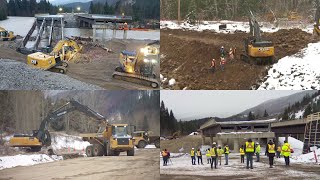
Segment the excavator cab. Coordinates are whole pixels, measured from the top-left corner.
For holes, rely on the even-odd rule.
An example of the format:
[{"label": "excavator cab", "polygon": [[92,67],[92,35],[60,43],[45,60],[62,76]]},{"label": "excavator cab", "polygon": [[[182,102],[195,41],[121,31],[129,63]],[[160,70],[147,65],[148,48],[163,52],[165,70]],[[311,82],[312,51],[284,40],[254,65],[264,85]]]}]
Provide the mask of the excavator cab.
[{"label": "excavator cab", "polygon": [[10,40],[9,41],[15,40],[16,38],[16,37],[12,31],[9,31],[9,32],[3,28],[0,27],[0,40],[6,41]]}]

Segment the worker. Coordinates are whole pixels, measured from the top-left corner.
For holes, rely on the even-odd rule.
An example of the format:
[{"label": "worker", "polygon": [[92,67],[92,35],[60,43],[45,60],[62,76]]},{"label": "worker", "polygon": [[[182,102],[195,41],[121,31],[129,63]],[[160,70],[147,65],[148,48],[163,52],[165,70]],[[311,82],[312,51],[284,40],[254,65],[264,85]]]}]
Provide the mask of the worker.
[{"label": "worker", "polygon": [[216,62],[214,58],[213,58],[211,62],[211,69],[213,73],[215,72],[216,64]]},{"label": "worker", "polygon": [[168,157],[168,153],[167,149],[164,149],[161,153],[161,154],[163,158],[163,166],[167,166]]},{"label": "worker", "polygon": [[225,165],[229,165],[228,164],[229,153],[230,153],[228,145],[227,144],[224,148],[225,160]]},{"label": "worker", "polygon": [[206,152],[207,162],[207,164],[211,164],[211,159],[210,148],[208,148]]},{"label": "worker", "polygon": [[276,156],[277,154],[277,156],[275,157],[280,158],[281,151],[281,147],[280,144],[277,148]]},{"label": "worker", "polygon": [[195,155],[195,151],[193,147],[190,154],[191,155],[192,165],[196,165]]},{"label": "worker", "polygon": [[219,145],[217,150],[218,154],[218,159],[220,167],[221,165],[222,157],[224,153],[224,151],[221,146],[222,145]]},{"label": "worker", "polygon": [[291,148],[289,143],[285,140],[284,143],[283,147],[282,145],[282,149],[281,153],[284,157],[286,166],[290,166],[290,158],[289,160],[291,153]]},{"label": "worker", "polygon": [[213,169],[213,162],[216,170],[217,168],[217,160],[218,154],[216,144],[214,141],[211,150],[210,148],[211,162],[211,169]]},{"label": "worker", "polygon": [[261,148],[259,143],[257,141],[256,143],[256,147],[255,151],[256,157],[256,162],[260,162],[260,156]]},{"label": "worker", "polygon": [[234,52],[232,48],[230,48],[229,55],[230,62],[232,62],[234,59]]},{"label": "worker", "polygon": [[200,165],[199,161],[201,161],[202,166],[203,164],[202,158],[202,154],[199,148],[197,151],[197,153],[198,165]]},{"label": "worker", "polygon": [[220,53],[221,57],[225,57],[225,53],[226,55],[225,51],[224,46],[221,46],[220,51]]},{"label": "worker", "polygon": [[267,143],[266,151],[267,155],[269,158],[269,162],[270,168],[273,168],[275,153],[276,153],[275,149],[275,145],[272,140],[269,140],[268,145]]},{"label": "worker", "polygon": [[243,145],[240,147],[240,151],[241,163],[244,163],[244,158],[245,154],[244,150],[244,146]]},{"label": "worker", "polygon": [[221,57],[220,62],[220,67],[223,72],[225,68],[226,61],[224,57]]},{"label": "worker", "polygon": [[250,137],[247,142],[245,144],[244,148],[245,148],[244,150],[246,155],[246,159],[247,163],[246,168],[249,169],[249,162],[250,164],[250,169],[253,169],[253,156],[255,152],[255,144]]}]

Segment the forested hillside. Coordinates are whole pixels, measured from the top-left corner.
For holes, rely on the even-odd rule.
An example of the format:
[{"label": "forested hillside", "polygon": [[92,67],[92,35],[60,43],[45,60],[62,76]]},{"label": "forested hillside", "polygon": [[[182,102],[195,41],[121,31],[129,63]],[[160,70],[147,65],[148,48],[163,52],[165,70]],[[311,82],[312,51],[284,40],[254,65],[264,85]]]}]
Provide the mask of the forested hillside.
[{"label": "forested hillside", "polygon": [[[270,15],[278,17],[287,17],[287,14],[291,11],[299,12],[299,14],[306,17],[313,13],[312,11],[313,9],[319,1],[317,0],[200,0],[181,0],[181,18],[183,19],[194,18],[200,20],[212,20],[223,19],[238,20],[243,18],[247,16],[248,10],[252,10],[254,12],[259,12],[259,15],[266,17]],[[179,18],[177,16],[178,12],[178,0],[161,0],[161,19],[167,19],[174,20]]]}]

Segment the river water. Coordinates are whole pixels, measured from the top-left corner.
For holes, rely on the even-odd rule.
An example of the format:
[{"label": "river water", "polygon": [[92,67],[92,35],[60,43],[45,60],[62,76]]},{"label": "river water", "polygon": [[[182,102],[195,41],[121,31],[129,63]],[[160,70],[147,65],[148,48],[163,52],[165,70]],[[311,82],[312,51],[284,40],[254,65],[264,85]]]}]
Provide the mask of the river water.
[{"label": "river water", "polygon": [[[9,16],[7,20],[0,21],[0,27],[2,27],[9,31],[13,31],[15,35],[26,36],[34,21],[34,17],[21,17]],[[127,39],[144,40],[160,40],[160,30],[153,30],[151,31],[128,31],[127,35]],[[92,29],[69,28],[68,28],[64,28],[64,33],[66,37],[75,36],[77,36],[92,37],[93,31]],[[113,34],[113,30],[106,30],[106,35],[105,39],[111,39]],[[116,34],[116,38],[119,39],[123,39],[123,31],[119,30],[117,30]],[[102,30],[97,30],[96,35],[97,33],[97,39],[102,38],[103,33]],[[37,33],[35,29],[34,35]]]}]

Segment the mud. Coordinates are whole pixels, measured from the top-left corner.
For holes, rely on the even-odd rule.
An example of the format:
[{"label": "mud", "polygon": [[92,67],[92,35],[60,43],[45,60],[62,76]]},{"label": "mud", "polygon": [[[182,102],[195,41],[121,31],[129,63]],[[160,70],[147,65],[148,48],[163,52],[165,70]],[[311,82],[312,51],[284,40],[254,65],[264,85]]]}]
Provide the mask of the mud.
[{"label": "mud", "polygon": [[[248,34],[241,32],[233,34],[223,34],[207,31],[201,32],[177,30],[164,30],[161,30],[161,52],[162,56],[161,63],[161,73],[164,77],[169,79],[174,78],[178,83],[173,87],[169,87],[165,81],[162,88],[169,89],[181,89],[185,88],[190,89],[231,89],[235,90],[248,89],[255,89],[265,75],[270,66],[260,66],[248,64],[240,60],[240,53],[244,50],[243,39],[249,36]],[[263,33],[263,39],[273,41],[275,46],[275,52],[277,60],[283,57],[297,53],[301,49],[307,46],[308,43],[313,42],[312,35],[305,32],[299,29],[293,29],[289,30],[283,30],[273,33]],[[234,61],[228,61],[223,72],[218,65],[214,74],[210,69],[212,57],[216,59],[219,64],[219,50],[222,45],[228,51],[230,47],[238,49]]]}]

